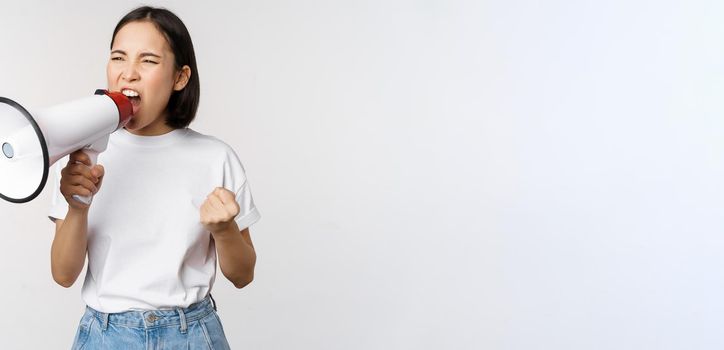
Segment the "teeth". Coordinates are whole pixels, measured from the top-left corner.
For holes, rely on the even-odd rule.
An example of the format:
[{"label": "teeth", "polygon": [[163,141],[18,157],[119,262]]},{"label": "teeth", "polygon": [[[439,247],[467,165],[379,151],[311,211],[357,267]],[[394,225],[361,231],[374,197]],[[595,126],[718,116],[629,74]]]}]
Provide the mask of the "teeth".
[{"label": "teeth", "polygon": [[132,90],[126,89],[122,90],[122,92],[125,96],[132,97],[137,97],[139,96],[138,92]]}]

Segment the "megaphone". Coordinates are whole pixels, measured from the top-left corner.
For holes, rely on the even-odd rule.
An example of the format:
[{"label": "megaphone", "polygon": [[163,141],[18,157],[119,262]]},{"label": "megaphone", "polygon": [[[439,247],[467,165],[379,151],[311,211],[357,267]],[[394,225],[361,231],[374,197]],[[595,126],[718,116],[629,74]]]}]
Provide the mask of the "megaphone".
[{"label": "megaphone", "polygon": [[[89,156],[92,164],[96,164],[98,154],[106,149],[110,134],[126,125],[133,113],[132,102],[120,92],[109,92],[105,90],[96,90],[94,95],[57,105],[31,114],[23,106],[8,98],[0,97],[0,198],[13,203],[23,203],[31,201],[41,193],[47,181],[50,166],[63,157],[82,148]],[[92,197],[73,196],[75,199],[87,204],[91,203]]]}]

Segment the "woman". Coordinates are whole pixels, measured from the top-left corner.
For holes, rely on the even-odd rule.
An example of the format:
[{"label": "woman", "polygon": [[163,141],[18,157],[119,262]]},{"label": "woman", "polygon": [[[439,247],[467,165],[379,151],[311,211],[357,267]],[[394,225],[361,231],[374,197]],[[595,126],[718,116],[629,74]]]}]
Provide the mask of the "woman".
[{"label": "woman", "polygon": [[[88,254],[88,268],[81,294],[87,306],[74,341],[73,349],[229,349],[228,343],[210,295],[215,278],[217,254],[222,274],[240,289],[252,281],[256,257],[248,227],[259,219],[242,164],[233,150],[222,141],[186,128],[195,116],[199,98],[199,81],[192,42],[184,23],[168,10],[143,6],[130,12],[116,25],[111,42],[111,55],[107,67],[108,91],[120,91],[130,98],[134,107],[134,116],[124,128],[111,135],[107,150],[98,156],[98,165],[91,166],[87,156],[79,151],[71,154],[67,164],[57,175],[50,217],[57,226],[51,252],[52,275],[58,284],[69,288],[79,276]],[[73,199],[74,195],[87,196],[93,194],[90,206]]]}]

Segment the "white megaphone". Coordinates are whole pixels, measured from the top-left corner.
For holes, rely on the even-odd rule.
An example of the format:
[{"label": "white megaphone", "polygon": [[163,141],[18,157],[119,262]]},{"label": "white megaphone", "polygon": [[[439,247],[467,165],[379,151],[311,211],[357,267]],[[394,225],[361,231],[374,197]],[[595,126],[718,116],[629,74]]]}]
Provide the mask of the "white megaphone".
[{"label": "white megaphone", "polygon": [[[0,198],[15,203],[24,203],[30,201],[39,195],[46,184],[50,166],[63,157],[81,148],[89,155],[92,164],[96,164],[98,154],[106,149],[110,134],[124,126],[131,119],[133,112],[132,104],[128,98],[119,92],[109,92],[105,90],[97,90],[95,95],[54,106],[31,114],[19,104],[7,98],[0,97]],[[77,200],[90,205],[92,197],[73,196]]]}]

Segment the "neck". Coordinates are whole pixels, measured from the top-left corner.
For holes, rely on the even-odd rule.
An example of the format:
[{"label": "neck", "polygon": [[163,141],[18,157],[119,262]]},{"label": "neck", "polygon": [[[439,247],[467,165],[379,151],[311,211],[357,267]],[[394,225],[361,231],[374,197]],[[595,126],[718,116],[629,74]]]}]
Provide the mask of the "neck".
[{"label": "neck", "polygon": [[165,116],[160,116],[162,117],[157,118],[154,122],[139,129],[134,130],[126,128],[127,131],[135,135],[140,136],[156,136],[165,134],[170,132],[175,129],[165,124]]},{"label": "neck", "polygon": [[157,129],[148,129],[148,127],[143,128],[138,130],[134,130],[126,129],[128,132],[138,136],[157,136],[165,134],[170,132],[174,130],[174,129],[167,126],[166,127]]}]

